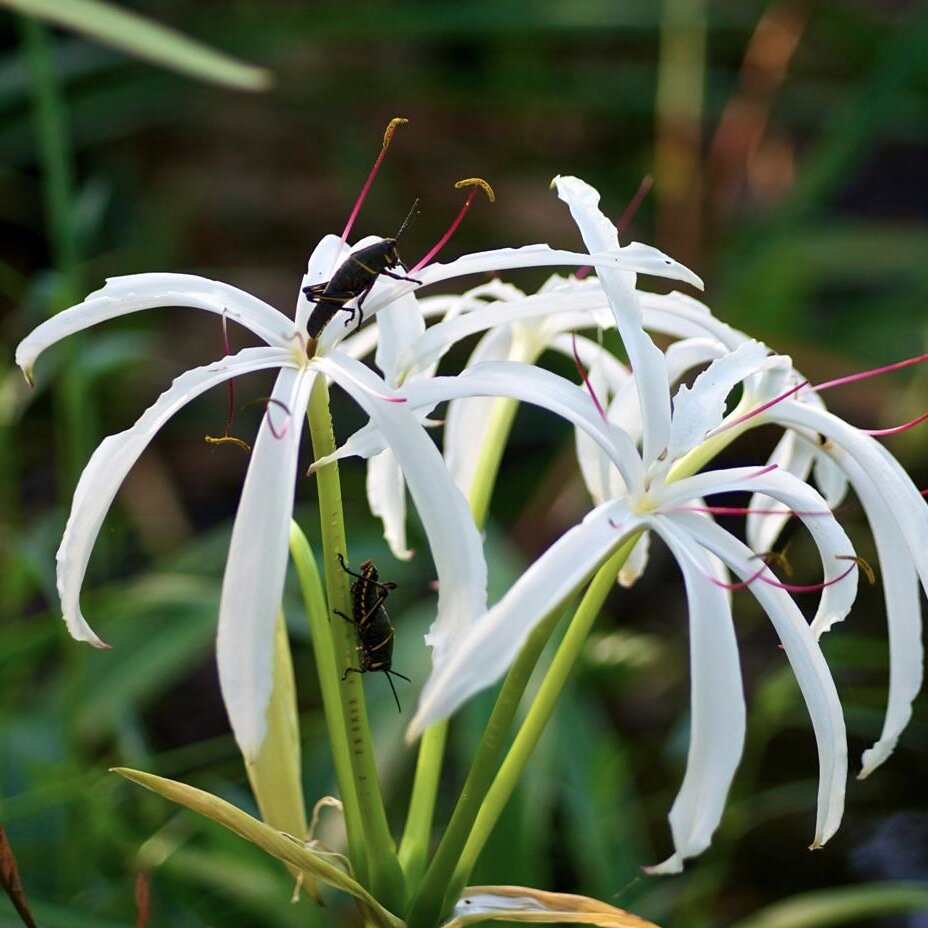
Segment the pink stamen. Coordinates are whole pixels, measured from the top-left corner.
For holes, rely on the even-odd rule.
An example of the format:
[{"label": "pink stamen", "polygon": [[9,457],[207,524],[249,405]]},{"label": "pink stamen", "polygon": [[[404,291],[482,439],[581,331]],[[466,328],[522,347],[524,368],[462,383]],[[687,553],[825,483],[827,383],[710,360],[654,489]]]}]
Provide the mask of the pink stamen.
[{"label": "pink stamen", "polygon": [[397,127],[410,121],[401,117],[395,117],[389,122],[385,131],[381,150],[377,157],[350,215],[341,236],[341,244],[344,246],[362,205],[385,156]]},{"label": "pink stamen", "polygon": [[901,425],[889,428],[881,429],[861,429],[866,434],[876,437],[898,434],[918,425],[928,419],[928,413],[925,413],[910,421]]},{"label": "pink stamen", "polygon": [[823,390],[875,376],[924,362],[928,359],[928,354],[924,354],[888,365],[864,371],[838,378],[816,385],[812,389],[818,392]]},{"label": "pink stamen", "polygon": [[769,464],[750,475],[747,479],[753,480],[779,469],[777,464]]},{"label": "pink stamen", "polygon": [[[267,399],[266,415],[268,426],[274,438],[278,440],[282,440],[288,432],[291,418],[291,413],[289,408],[285,403],[275,398],[271,397]],[[278,406],[284,410],[286,417],[282,428],[278,431],[274,425],[271,415],[270,409],[272,405]]]},{"label": "pink stamen", "polygon": [[[653,177],[649,174],[644,176],[636,192],[615,224],[617,230],[620,236],[625,232],[653,185]],[[583,266],[577,269],[574,277],[578,280],[582,280],[593,270],[593,266]]]},{"label": "pink stamen", "polygon": [[709,574],[704,575],[710,582],[721,588],[733,591],[746,588],[758,580],[776,588],[785,590],[792,593],[802,593],[815,592],[840,582],[852,573],[858,566],[855,560],[846,570],[836,577],[829,580],[814,584],[801,585],[784,583],[780,581],[763,576],[769,565],[765,563],[761,569],[743,581],[731,583],[719,579]]},{"label": "pink stamen", "polygon": [[495,200],[495,195],[491,187],[486,181],[479,178],[466,178],[455,183],[455,189],[461,189],[465,187],[471,188],[460,211],[448,229],[431,250],[423,257],[408,271],[408,276],[413,274],[424,267],[442,248],[450,239],[462,221],[479,189],[483,190],[492,204]]},{"label": "pink stamen", "polygon": [[762,413],[797,393],[809,384],[807,380],[802,382],[767,402],[730,421],[727,421],[717,428],[707,433],[706,438],[712,437],[741,424]]},{"label": "pink stamen", "polygon": [[572,351],[576,367],[582,379],[583,383],[593,402],[602,420],[607,422],[607,417],[604,409],[589,379],[588,373],[579,355],[577,347],[577,338],[576,333],[572,333]]}]

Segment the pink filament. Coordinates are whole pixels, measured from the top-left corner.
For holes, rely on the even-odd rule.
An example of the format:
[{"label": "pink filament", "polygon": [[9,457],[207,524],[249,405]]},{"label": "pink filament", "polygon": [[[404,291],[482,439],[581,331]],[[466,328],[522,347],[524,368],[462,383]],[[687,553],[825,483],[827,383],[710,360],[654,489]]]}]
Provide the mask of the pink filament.
[{"label": "pink filament", "polygon": [[468,210],[479,188],[478,186],[472,186],[461,209],[448,229],[431,250],[426,253],[413,267],[409,269],[408,274],[411,275],[425,266],[442,248],[450,239],[462,221]]},{"label": "pink filament", "polygon": [[675,506],[672,511],[686,511],[718,515],[746,515],[751,514],[776,516],[781,515],[788,515],[792,517],[832,516],[831,510],[815,511],[798,511],[786,509],[753,509],[749,507],[721,506]]},{"label": "pink filament", "polygon": [[859,566],[855,561],[846,570],[836,577],[820,583],[803,585],[789,584],[763,576],[769,565],[765,563],[762,568],[746,580],[734,583],[723,581],[709,574],[705,574],[706,578],[714,585],[732,591],[746,588],[756,580],[760,580],[768,585],[794,593],[816,592],[843,580]]},{"label": "pink filament", "polygon": [[888,365],[856,373],[824,382],[813,387],[817,392],[848,383],[868,378],[928,361],[928,354],[924,354]]},{"label": "pink filament", "polygon": [[[273,436],[277,440],[282,440],[286,435],[289,429],[291,413],[287,405],[281,401],[272,397],[267,399],[266,415],[268,426]],[[271,413],[271,405],[277,405],[285,411],[285,419],[282,428],[278,431],[272,420]]]},{"label": "pink filament", "polygon": [[578,353],[576,333],[572,333],[572,348],[575,364],[585,386],[600,416],[604,422],[608,420],[605,411],[590,382],[588,373]]},{"label": "pink filament", "polygon": [[706,437],[712,437],[753,418],[795,394],[808,385],[808,381],[802,381],[802,382],[767,402],[751,410],[743,415],[725,423],[717,428],[710,431]]},{"label": "pink filament", "polygon": [[344,229],[341,236],[341,245],[344,246],[362,205],[378,172],[389,146],[396,127],[409,121],[405,119],[397,117],[389,123],[385,132],[382,147],[364,184]]},{"label": "pink filament", "polygon": [[922,422],[928,419],[928,413],[925,413],[908,422],[898,426],[882,429],[871,429],[873,430],[861,429],[864,433],[874,437],[887,436],[898,434],[918,425]]}]

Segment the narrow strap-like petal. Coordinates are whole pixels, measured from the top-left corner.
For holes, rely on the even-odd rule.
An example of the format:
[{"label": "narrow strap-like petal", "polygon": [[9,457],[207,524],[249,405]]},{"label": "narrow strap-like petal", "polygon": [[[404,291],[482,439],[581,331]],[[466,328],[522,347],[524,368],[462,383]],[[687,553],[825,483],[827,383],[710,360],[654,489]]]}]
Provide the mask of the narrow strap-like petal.
[{"label": "narrow strap-like petal", "polygon": [[[830,511],[824,499],[810,486],[787,472],[759,473],[757,468],[743,467],[701,473],[668,485],[662,509],[685,505],[685,501],[716,494],[741,490],[756,490],[776,499],[790,508],[802,522],[812,537],[819,551],[825,583],[813,624],[816,629],[827,629],[847,616],[856,598],[859,571],[853,559],[855,552],[849,537]],[[754,565],[759,568],[763,563],[755,559]],[[755,585],[766,585],[760,577]]]},{"label": "narrow strap-like petal", "polygon": [[35,361],[45,349],[65,337],[107,320],[139,311],[159,307],[186,307],[202,309],[225,317],[246,327],[272,346],[287,347],[288,337],[294,330],[293,322],[282,313],[252,295],[230,285],[193,275],[168,273],[146,273],[108,279],[104,287],[92,293],[82,302],[55,315],[39,326],[17,346],[16,362],[30,378]]},{"label": "narrow strap-like petal", "polygon": [[254,759],[266,735],[266,713],[271,693],[275,624],[284,586],[299,448],[314,373],[313,369],[285,369],[280,372],[255,443],[233,527],[221,594],[217,640],[217,658],[221,690],[236,741],[246,759]]},{"label": "narrow strap-like petal", "polygon": [[616,466],[628,486],[639,487],[644,479],[640,456],[628,435],[621,429],[602,419],[589,396],[582,388],[553,373],[528,365],[515,362],[487,362],[470,367],[456,377],[440,377],[407,385],[403,392],[415,406],[437,403],[452,398],[471,396],[506,396],[551,410],[585,431],[597,441]]},{"label": "narrow strap-like petal", "polygon": [[683,574],[686,589],[690,634],[691,713],[690,742],[684,779],[669,816],[674,844],[674,854],[661,864],[646,869],[653,873],[679,873],[685,859],[699,854],[707,848],[720,821],[730,786],[743,751],[746,715],[738,652],[729,597],[724,589],[705,580],[717,569],[702,549],[683,532],[677,530],[672,517],[660,516],[653,519],[651,523],[671,550]]},{"label": "narrow strap-like petal", "polygon": [[376,354],[376,364],[387,383],[394,387],[398,385],[397,377],[400,373],[398,361],[403,352],[417,340],[425,330],[425,324],[414,293],[407,293],[384,308],[377,316],[378,340]]},{"label": "narrow strap-like petal", "polygon": [[[633,274],[600,266],[595,269],[608,299],[637,384],[643,424],[642,454],[646,467],[666,451],[669,439],[671,419],[669,384],[663,355],[645,331]],[[599,209],[599,193],[578,177],[556,177],[554,182],[559,196],[567,205],[584,241],[591,253],[619,249],[617,228]]]},{"label": "narrow strap-like petal", "polygon": [[[847,772],[847,748],[846,733],[840,702],[830,671],[812,631],[790,595],[783,590],[760,582],[753,582],[748,587],[772,622],[796,677],[812,721],[817,744],[820,769],[816,823],[812,847],[820,847],[836,832],[843,814]],[[673,519],[680,528],[726,563],[735,575],[747,580],[756,573],[751,550],[711,520],[699,515],[681,512],[674,514]]]},{"label": "narrow strap-like petal", "polygon": [[870,748],[863,752],[860,779],[868,776],[891,754],[899,737],[912,715],[912,703],[922,687],[924,651],[922,637],[922,615],[918,578],[912,559],[907,552],[899,550],[897,523],[867,471],[855,460],[841,449],[834,446],[830,449],[836,464],[844,469],[864,510],[873,535],[878,555],[887,619],[889,646],[889,684],[886,714],[879,740]]},{"label": "narrow strap-like petal", "polygon": [[407,738],[416,737],[430,725],[450,715],[471,696],[496,682],[505,672],[517,655],[527,635],[549,612],[559,607],[641,523],[630,515],[624,502],[609,502],[593,510],[581,524],[569,530],[523,573],[502,599],[455,641],[453,649],[445,649],[441,658],[435,661],[433,672],[423,688],[418,709],[409,727]]},{"label": "narrow strap-like petal", "polygon": [[415,553],[407,547],[406,532],[406,486],[402,471],[393,452],[388,448],[368,460],[367,465],[366,490],[371,513],[382,520],[384,528],[384,537],[394,557],[401,560],[408,560]]},{"label": "narrow strap-like petal", "polygon": [[287,362],[287,354],[277,348],[249,348],[207,366],[183,373],[129,429],[104,439],[95,451],[81,475],[74,494],[71,510],[57,554],[57,584],[65,622],[73,637],[100,646],[104,645],[86,622],[81,612],[79,601],[81,588],[92,550],[106,515],[118,490],[130,469],[164,423],[187,403],[213,386],[245,373],[277,367]]},{"label": "narrow strap-like petal", "polygon": [[726,411],[726,399],[735,387],[761,366],[768,352],[764,345],[755,341],[748,341],[737,349],[714,360],[695,380],[691,386],[682,385],[674,396],[668,460],[676,460],[701,443],[709,431],[715,428],[721,423]]},{"label": "narrow strap-like petal", "polygon": [[485,610],[487,575],[481,540],[464,497],[455,484],[438,450],[416,417],[400,402],[386,401],[382,395],[390,390],[369,368],[337,352],[316,361],[317,366],[348,392],[370,417],[397,459],[426,534],[439,581],[437,616],[427,639],[439,652],[464,631]]}]

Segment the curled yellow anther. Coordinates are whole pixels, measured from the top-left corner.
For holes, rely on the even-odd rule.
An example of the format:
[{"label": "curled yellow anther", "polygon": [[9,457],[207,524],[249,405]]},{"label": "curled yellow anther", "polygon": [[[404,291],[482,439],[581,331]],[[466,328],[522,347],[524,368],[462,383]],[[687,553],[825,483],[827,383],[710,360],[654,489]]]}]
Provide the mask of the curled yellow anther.
[{"label": "curled yellow anther", "polygon": [[864,573],[870,585],[875,585],[876,581],[875,572],[870,564],[862,557],[855,555],[836,555],[836,559],[843,560],[849,560],[855,562],[860,570]]},{"label": "curled yellow anther", "polygon": [[383,139],[382,148],[385,149],[390,145],[394,133],[399,126],[409,122],[408,118],[398,117],[394,117],[388,124],[385,130]]},{"label": "curled yellow anther", "polygon": [[489,183],[481,178],[474,177],[460,180],[454,184],[455,189],[461,189],[467,187],[480,187],[485,193],[491,203],[495,201],[495,194]]},{"label": "curled yellow anther", "polygon": [[204,439],[207,443],[217,445],[230,443],[240,448],[247,453],[250,453],[252,449],[250,445],[243,440],[233,436],[226,436],[216,437],[205,434]]}]

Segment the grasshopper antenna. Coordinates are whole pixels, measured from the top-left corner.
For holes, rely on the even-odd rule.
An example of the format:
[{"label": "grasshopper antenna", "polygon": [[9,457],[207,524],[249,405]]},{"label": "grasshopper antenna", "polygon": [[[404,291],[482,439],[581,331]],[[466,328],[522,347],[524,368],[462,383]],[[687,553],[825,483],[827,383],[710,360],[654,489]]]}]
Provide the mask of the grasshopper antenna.
[{"label": "grasshopper antenna", "polygon": [[418,197],[414,202],[408,214],[395,237],[398,240],[406,229],[409,226],[419,213],[418,207],[420,202]]},{"label": "grasshopper antenna", "polygon": [[397,706],[398,712],[402,713],[401,707],[395,687],[392,681],[391,671],[385,671],[390,686],[394,696],[395,701]]}]

